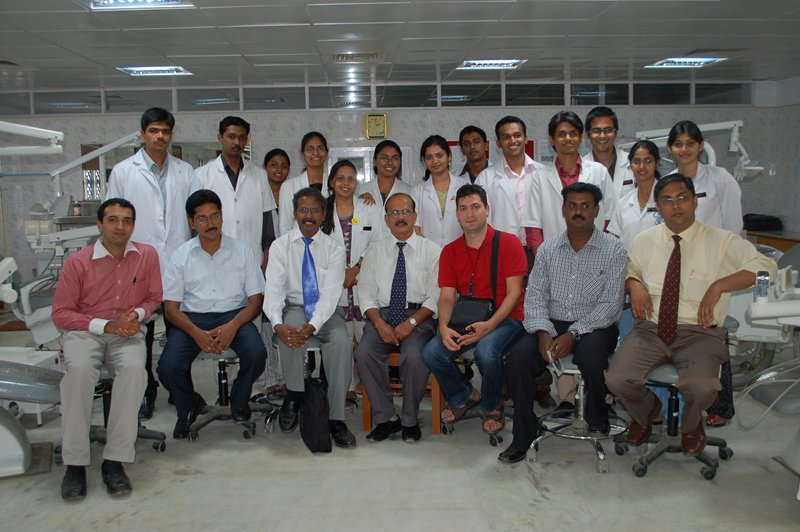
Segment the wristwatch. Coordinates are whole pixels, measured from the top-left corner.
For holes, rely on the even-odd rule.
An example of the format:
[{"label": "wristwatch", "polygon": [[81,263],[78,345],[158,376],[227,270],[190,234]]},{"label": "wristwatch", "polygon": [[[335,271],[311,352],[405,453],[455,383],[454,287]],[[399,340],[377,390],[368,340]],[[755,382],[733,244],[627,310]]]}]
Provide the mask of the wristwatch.
[{"label": "wristwatch", "polygon": [[408,321],[410,322],[413,327],[416,327],[418,324],[417,320],[413,317],[410,317]]},{"label": "wristwatch", "polygon": [[577,342],[580,338],[581,335],[578,334],[577,331],[571,329],[567,332],[570,332],[573,336],[575,341]]}]

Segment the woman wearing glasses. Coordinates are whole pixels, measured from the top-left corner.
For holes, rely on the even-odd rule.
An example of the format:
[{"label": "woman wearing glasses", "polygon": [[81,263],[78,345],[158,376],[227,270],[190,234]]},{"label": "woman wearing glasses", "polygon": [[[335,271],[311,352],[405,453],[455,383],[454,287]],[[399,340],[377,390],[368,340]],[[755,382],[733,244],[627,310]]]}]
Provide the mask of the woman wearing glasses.
[{"label": "woman wearing glasses", "polygon": [[463,232],[456,217],[456,192],[461,186],[470,182],[468,176],[456,177],[449,172],[452,158],[451,150],[446,140],[441,135],[431,135],[423,143],[420,150],[420,159],[426,169],[423,181],[415,186],[413,195],[417,204],[417,225],[419,233],[442,247],[458,238]]},{"label": "woman wearing glasses", "polygon": [[[375,147],[373,157],[373,168],[376,178],[367,182],[360,184],[357,191],[357,195],[369,203],[379,201],[379,207],[383,210],[386,200],[394,194],[402,192],[410,195],[413,187],[401,180],[402,154],[400,147],[396,142],[387,139],[382,141]],[[382,224],[381,230],[385,230],[385,224]]]},{"label": "woman wearing glasses", "polygon": [[304,171],[299,175],[285,181],[281,191],[279,207],[279,215],[280,221],[279,234],[286,234],[295,224],[293,214],[292,199],[295,193],[303,188],[310,187],[316,188],[322,192],[323,196],[328,196],[328,190],[324,183],[324,171],[328,153],[327,139],[320,133],[313,130],[302,137],[300,154],[305,164]]}]

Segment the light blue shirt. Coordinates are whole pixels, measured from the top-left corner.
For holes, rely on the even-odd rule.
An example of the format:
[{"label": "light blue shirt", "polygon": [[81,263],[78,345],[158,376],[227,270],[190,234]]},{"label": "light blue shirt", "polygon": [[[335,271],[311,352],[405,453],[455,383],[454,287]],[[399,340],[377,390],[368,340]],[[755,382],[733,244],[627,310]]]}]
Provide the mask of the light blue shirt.
[{"label": "light blue shirt", "polygon": [[181,310],[185,312],[212,313],[222,313],[241,308],[248,305],[248,297],[263,293],[265,284],[259,264],[250,246],[223,233],[220,247],[213,255],[209,255],[200,245],[199,237],[194,237],[176,250],[167,269],[163,280],[164,292],[164,300],[181,302]]}]

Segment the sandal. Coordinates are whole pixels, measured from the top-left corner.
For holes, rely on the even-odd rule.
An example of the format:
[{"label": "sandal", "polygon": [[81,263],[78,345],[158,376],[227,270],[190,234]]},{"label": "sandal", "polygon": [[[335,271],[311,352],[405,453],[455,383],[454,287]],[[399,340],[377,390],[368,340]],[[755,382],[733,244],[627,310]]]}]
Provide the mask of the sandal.
[{"label": "sandal", "polygon": [[[474,399],[471,394],[465,404],[459,407],[452,406],[448,403],[442,411],[441,416],[441,421],[446,424],[453,423],[460,419],[473,407],[480,403],[480,398]],[[445,419],[445,412],[449,411],[453,415],[453,419],[449,421]]]},{"label": "sandal", "polygon": [[710,411],[707,415],[706,425],[710,427],[720,427],[724,426],[727,422],[727,420],[718,414],[710,413]]},{"label": "sandal", "polygon": [[345,409],[348,410],[352,410],[359,405],[358,397],[355,391],[348,391],[346,396]]},{"label": "sandal", "polygon": [[[505,421],[503,407],[502,405],[497,409],[481,415],[482,425],[483,432],[488,435],[495,435],[504,429]],[[487,422],[491,421],[499,422],[499,427],[494,430],[487,429]]]}]

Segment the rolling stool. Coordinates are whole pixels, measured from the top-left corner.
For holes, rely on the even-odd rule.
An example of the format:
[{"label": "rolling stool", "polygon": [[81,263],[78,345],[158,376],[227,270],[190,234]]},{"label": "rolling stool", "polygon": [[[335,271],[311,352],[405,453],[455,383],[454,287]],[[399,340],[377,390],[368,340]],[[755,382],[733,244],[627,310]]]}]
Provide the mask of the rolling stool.
[{"label": "rolling stool", "polygon": [[[588,423],[584,420],[585,400],[584,384],[580,371],[573,361],[573,354],[571,353],[559,359],[563,369],[562,374],[573,375],[577,384],[575,399],[575,408],[576,414],[571,421],[566,423],[562,420],[554,418],[552,412],[545,415],[540,419],[540,424],[543,430],[539,437],[532,442],[526,458],[531,461],[536,461],[540,442],[554,436],[567,439],[588,441],[592,446],[597,456],[597,470],[601,473],[607,473],[609,468],[605,452],[600,440],[612,438],[627,431],[627,425],[615,416],[610,416],[610,432],[606,435],[591,434],[588,429]],[[551,423],[550,427],[544,423]]]},{"label": "rolling stool", "polygon": [[[678,372],[674,365],[668,362],[657,367],[648,375],[647,386],[652,387],[666,389],[670,395],[667,404],[667,433],[653,433],[645,443],[655,443],[653,447],[648,448],[631,468],[637,477],[644,477],[650,464],[666,453],[682,453],[681,438],[679,432],[679,409],[680,405],[679,390],[675,385],[678,380]],[[711,480],[715,477],[719,462],[704,451],[695,458],[705,464],[701,469],[701,473],[704,479]],[[721,438],[708,435],[706,446],[718,447],[718,455],[720,459],[727,460],[733,456],[733,451],[727,447],[727,442]],[[615,452],[621,456],[627,453],[629,446],[622,434],[615,438]]]}]

